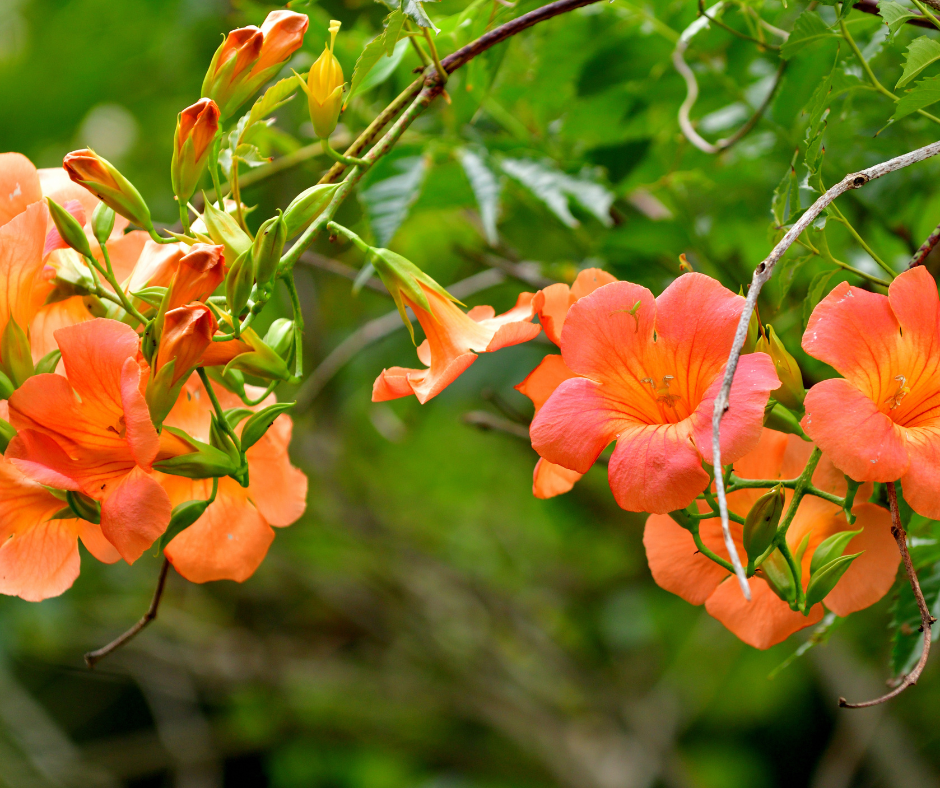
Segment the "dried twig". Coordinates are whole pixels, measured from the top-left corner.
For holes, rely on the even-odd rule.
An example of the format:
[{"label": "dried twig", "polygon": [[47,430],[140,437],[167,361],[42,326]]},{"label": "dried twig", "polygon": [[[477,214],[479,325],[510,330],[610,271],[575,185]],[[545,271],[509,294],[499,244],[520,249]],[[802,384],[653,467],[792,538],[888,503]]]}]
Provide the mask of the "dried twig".
[{"label": "dried twig", "polygon": [[[714,404],[712,441],[715,468],[721,468],[720,423],[729,406],[730,389],[746,337],[750,319],[762,288],[772,275],[775,265],[797,239],[826,207],[845,192],[862,187],[870,181],[927,159],[940,153],[940,141],[855,173],[849,174],[819,197],[782,238],[764,261],[759,264],[755,270],[735,336],[721,387]],[[750,600],[750,594],[745,575],[731,537],[728,522],[728,513],[724,482],[721,473],[716,473],[715,480],[725,542],[745,597]]]},{"label": "dried twig", "polygon": [[83,658],[89,668],[94,668],[99,661],[124,645],[138,634],[154,620],[156,619],[158,610],[163,594],[170,565],[169,560],[165,558],[160,573],[156,589],[149,608],[142,618],[132,627],[116,639],[102,648],[86,653]]},{"label": "dried twig", "polygon": [[908,265],[908,270],[921,265],[940,240],[940,225],[939,223],[915,253]]},{"label": "dried twig", "polygon": [[875,706],[892,699],[917,682],[925,666],[929,656],[931,641],[931,626],[936,620],[932,615],[922,592],[907,545],[907,537],[900,520],[895,484],[891,481],[886,485],[892,521],[892,532],[901,554],[904,565],[922,620],[921,630],[924,638],[923,650],[920,659],[912,671],[903,678],[895,689],[879,698],[859,703],[848,703],[843,696],[839,698],[839,707],[855,709]]}]

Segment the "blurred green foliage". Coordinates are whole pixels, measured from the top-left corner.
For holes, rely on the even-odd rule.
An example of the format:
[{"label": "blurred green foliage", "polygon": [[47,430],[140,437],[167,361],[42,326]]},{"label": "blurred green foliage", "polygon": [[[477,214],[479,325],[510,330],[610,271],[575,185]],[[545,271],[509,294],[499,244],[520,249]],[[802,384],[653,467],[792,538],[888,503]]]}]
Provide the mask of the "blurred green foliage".
[{"label": "blurred green foliage", "polygon": [[[155,557],[105,568],[83,555],[83,573],[70,593],[38,605],[0,598],[0,784],[7,786],[247,786],[347,788],[573,788],[936,785],[940,767],[937,668],[890,706],[867,712],[838,712],[835,698],[879,695],[890,657],[891,598],[841,624],[830,641],[768,680],[808,633],[761,654],[744,646],[702,611],[655,587],[645,566],[641,518],[616,508],[600,467],[563,498],[537,502],[530,491],[535,455],[523,440],[463,424],[467,411],[528,410],[513,388],[550,347],[533,343],[484,357],[432,404],[369,402],[371,382],[382,367],[415,362],[405,331],[396,331],[354,355],[296,417],[293,455],[312,481],[306,516],[279,535],[259,572],[244,584],[192,585],[173,575],[156,625],[90,674],[80,654],[114,637],[145,610],[159,567]],[[832,74],[816,127],[825,148],[818,171],[825,183],[936,139],[935,124],[916,113],[888,126],[895,104],[872,89],[846,42],[830,34],[793,51],[769,107],[750,134],[719,156],[697,151],[680,132],[676,115],[687,88],[670,61],[678,36],[698,17],[695,0],[596,4],[529,30],[452,75],[448,102],[437,101],[342,209],[338,221],[410,258],[447,286],[496,263],[526,277],[570,280],[580,267],[596,265],[659,292],[678,272],[678,254],[736,291],[780,235],[770,213],[774,192],[796,164],[791,210],[813,200],[814,174],[805,165],[813,92]],[[0,0],[0,150],[21,150],[41,166],[57,166],[66,151],[90,144],[121,167],[167,224],[177,217],[167,173],[176,112],[196,100],[205,67],[225,30],[262,20],[271,5],[234,0]],[[780,55],[713,25],[694,36],[685,55],[702,92],[691,114],[704,137],[730,136],[773,86]],[[877,254],[898,271],[940,219],[937,162],[927,162],[847,194],[838,206]],[[367,288],[354,298],[349,280],[313,265],[297,273],[306,312],[308,373],[359,326],[393,309],[390,299]],[[804,367],[809,384],[832,373],[798,347],[807,310],[840,280],[864,281],[796,245],[762,299],[760,309]],[[348,81],[363,45],[377,34],[386,9],[364,0],[293,4],[312,19],[305,45],[289,65],[303,71],[322,49],[330,17],[344,21],[336,49]],[[905,25],[892,36],[878,17],[852,11],[846,24],[877,76],[889,88],[899,79],[908,43],[930,31]],[[418,57],[404,45],[351,102],[334,143],[348,142],[412,79]],[[316,156],[244,190],[256,224],[316,180],[329,161]],[[261,147],[269,157],[295,152],[313,141],[302,97],[283,108]],[[789,32],[808,3],[743,0],[722,18],[739,32],[756,33],[755,14]],[[806,240],[869,274],[881,273],[847,228],[831,217]],[[446,0],[426,7],[439,26],[442,55],[468,41],[463,0]],[[510,279],[466,300],[507,309],[526,284]],[[936,523],[914,523],[926,573],[936,562]],[[496,25],[539,4],[496,2],[479,6]],[[356,249],[322,239],[315,252],[358,269]],[[827,26],[836,23],[837,5],[816,9]],[[899,599],[901,623],[912,601]]]}]

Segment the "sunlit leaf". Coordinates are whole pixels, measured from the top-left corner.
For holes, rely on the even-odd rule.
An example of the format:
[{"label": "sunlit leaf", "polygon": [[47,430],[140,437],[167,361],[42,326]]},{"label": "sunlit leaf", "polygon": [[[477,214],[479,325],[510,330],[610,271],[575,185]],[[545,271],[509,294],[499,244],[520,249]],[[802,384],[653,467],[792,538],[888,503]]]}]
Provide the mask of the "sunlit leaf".
[{"label": "sunlit leaf", "polygon": [[819,15],[813,11],[804,11],[797,19],[787,41],[783,44],[780,54],[785,59],[789,59],[810,45],[829,39],[834,39],[838,36],[830,29]]},{"label": "sunlit leaf", "polygon": [[407,216],[412,205],[419,196],[426,174],[427,167],[424,155],[395,159],[389,166],[399,174],[371,183],[360,195],[360,199],[364,206],[379,246],[387,246]]},{"label": "sunlit leaf", "polygon": [[940,60],[940,42],[926,36],[921,36],[910,43],[907,50],[903,73],[896,85],[896,89],[902,87],[911,81],[930,65]]},{"label": "sunlit leaf", "polygon": [[502,160],[501,165],[504,172],[525,187],[540,200],[563,222],[570,227],[575,227],[580,224],[570,211],[568,198],[572,198],[583,208],[592,214],[607,227],[612,223],[609,213],[614,194],[586,175],[572,177],[559,170],[550,162],[540,162],[529,159],[515,159],[507,158]]}]

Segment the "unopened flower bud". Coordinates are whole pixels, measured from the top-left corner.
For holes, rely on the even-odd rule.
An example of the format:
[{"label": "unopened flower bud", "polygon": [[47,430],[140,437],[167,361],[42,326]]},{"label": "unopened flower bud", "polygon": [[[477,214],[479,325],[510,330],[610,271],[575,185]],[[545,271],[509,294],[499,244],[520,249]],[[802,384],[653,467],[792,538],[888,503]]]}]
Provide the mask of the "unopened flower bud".
[{"label": "unopened flower bud", "polygon": [[112,164],[89,149],[84,149],[68,153],[63,160],[63,166],[71,180],[85,188],[118,213],[140,227],[150,230],[152,226],[149,209],[137,190]]},{"label": "unopened flower bud", "polygon": [[165,425],[161,437],[161,449],[168,442],[167,438],[174,441],[174,452],[172,456],[158,455],[157,461],[153,463],[153,468],[164,473],[198,479],[229,475],[238,471],[238,465],[227,453],[195,439],[188,435],[180,429]]},{"label": "unopened flower bud", "polygon": [[241,313],[247,304],[253,285],[253,279],[250,252],[246,251],[234,262],[230,268],[225,281],[225,290],[227,305],[233,321],[237,321]]},{"label": "unopened flower bud", "polygon": [[21,386],[34,372],[30,343],[26,333],[14,319],[10,318],[0,338],[0,358],[2,369],[10,381],[17,387]]},{"label": "unopened flower bud", "polygon": [[246,343],[251,350],[238,354],[228,362],[223,370],[222,375],[227,376],[232,372],[241,372],[267,380],[288,380],[292,376],[283,358],[279,355],[263,341],[253,329],[249,328],[241,332],[241,343]]},{"label": "unopened flower bud", "polygon": [[283,216],[287,231],[287,238],[290,239],[302,231],[322,213],[332,200],[335,193],[340,184],[336,183],[333,184],[319,184],[309,188],[294,198],[285,211]]},{"label": "unopened flower bud", "polygon": [[92,229],[96,239],[100,245],[106,244],[109,239],[114,228],[115,220],[115,211],[103,202],[97,205],[92,215]]},{"label": "unopened flower bud", "polygon": [[824,600],[828,596],[851,565],[862,553],[861,552],[851,555],[839,556],[820,566],[812,574],[806,592],[804,611],[807,615],[814,605]]},{"label": "unopened flower bud", "polygon": [[5,453],[10,441],[16,436],[17,432],[8,421],[0,418],[0,454]]},{"label": "unopened flower bud", "polygon": [[[92,257],[92,251],[82,225],[70,211],[50,198],[46,198],[50,214],[57,233],[64,243],[85,257]],[[46,243],[47,250],[50,245]]]},{"label": "unopened flower bud", "polygon": [[790,603],[796,599],[796,585],[788,564],[779,550],[774,550],[761,565],[760,569],[768,585],[777,596],[784,601]]},{"label": "unopened flower bud", "polygon": [[211,146],[219,127],[220,112],[215,102],[205,97],[179,113],[175,134],[171,170],[171,176],[173,191],[180,203],[184,206],[193,194],[204,171],[207,163]]},{"label": "unopened flower bud", "polygon": [[100,524],[101,518],[101,503],[80,492],[74,491],[67,491],[65,494],[69,508],[74,515],[79,518],[96,524]]},{"label": "unopened flower bud", "polygon": [[270,12],[261,28],[251,26],[231,31],[214,55],[203,84],[202,95],[215,101],[224,119],[231,116],[246,100],[275,75],[285,61],[301,46],[309,21],[305,15],[283,10]]},{"label": "unopened flower bud", "polygon": [[329,138],[337,124],[342,105],[344,85],[344,77],[341,65],[332,52],[341,23],[333,19],[330,24],[331,41],[329,45],[325,45],[324,51],[310,69],[306,87],[310,115],[316,136],[322,139]]},{"label": "unopened flower bud", "polygon": [[264,343],[285,360],[288,356],[292,345],[295,327],[293,321],[287,318],[279,318],[272,323],[264,337]]},{"label": "unopened flower bud", "polygon": [[782,485],[777,485],[758,499],[747,514],[743,528],[743,542],[745,550],[750,561],[756,561],[772,544],[783,509],[785,494]]},{"label": "unopened flower bud", "polygon": [[189,252],[180,258],[176,274],[170,286],[166,310],[174,309],[193,302],[203,302],[210,297],[224,280],[224,267],[225,259],[223,246],[198,243],[192,246]]},{"label": "unopened flower bud", "polygon": [[234,217],[207,201],[204,210],[203,217],[209,236],[213,242],[224,246],[225,259],[231,263],[252,246],[252,240],[238,224]]},{"label": "unopened flower bud", "polygon": [[275,275],[287,237],[287,227],[280,210],[277,216],[269,219],[262,224],[256,235],[251,254],[251,262],[255,281],[261,286],[271,280]]},{"label": "unopened flower bud", "polygon": [[773,331],[772,327],[768,325],[765,329],[766,335],[760,338],[756,344],[755,351],[766,353],[772,360],[778,377],[782,385],[771,393],[771,397],[792,410],[801,411],[805,395],[802,374],[796,361]]}]

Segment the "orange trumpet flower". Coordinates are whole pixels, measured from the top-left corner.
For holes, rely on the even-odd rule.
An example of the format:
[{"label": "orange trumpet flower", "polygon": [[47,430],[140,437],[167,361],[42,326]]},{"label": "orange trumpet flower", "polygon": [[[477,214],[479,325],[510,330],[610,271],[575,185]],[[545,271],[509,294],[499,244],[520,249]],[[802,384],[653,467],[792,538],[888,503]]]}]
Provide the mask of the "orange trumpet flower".
[{"label": "orange trumpet flower", "polygon": [[[770,589],[761,572],[749,579],[752,601],[746,602],[734,577],[718,564],[698,552],[691,533],[677,524],[670,516],[650,515],[644,529],[644,543],[653,577],[661,587],[696,605],[705,604],[706,610],[743,641],[756,648],[767,649],[799,630],[818,622],[823,614],[822,605],[815,605],[808,616],[794,611]],[[862,531],[849,542],[844,554],[861,553],[823,601],[826,607],[841,617],[871,606],[892,588],[901,557],[892,534],[890,513],[871,503],[857,503],[852,510],[857,522],[850,526],[839,506],[809,495],[802,500],[787,533],[787,542],[793,553],[808,536],[808,544],[802,559],[803,585],[807,586],[813,553],[823,540],[841,531]],[[742,478],[783,479],[796,477],[804,467],[813,446],[797,437],[764,429],[758,447],[735,463],[735,472]],[[815,487],[842,497],[846,491],[845,479],[824,453],[812,478]],[[700,535],[705,544],[722,558],[728,558],[718,517],[701,521]],[[764,491],[748,489],[728,495],[729,510],[744,517]],[[739,554],[744,554],[741,525],[731,522],[731,532]],[[871,486],[861,487],[856,498],[863,501],[871,494]],[[792,498],[792,491],[786,490],[786,506]]]},{"label": "orange trumpet flower", "polygon": [[9,398],[11,422],[19,433],[9,444],[6,455],[21,472],[37,482],[57,489],[79,491],[101,503],[101,530],[129,564],[138,558],[168,526],[171,508],[167,494],[151,475],[151,465],[160,450],[160,441],[141,391],[144,369],[138,358],[139,337],[129,326],[114,320],[98,319],[55,331],[55,339],[61,352],[66,375],[46,374],[32,376]]}]

